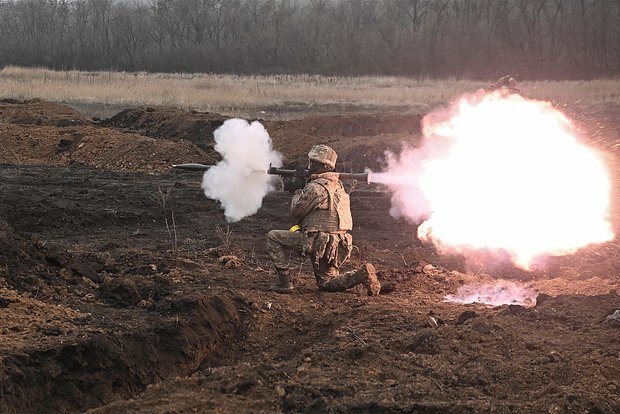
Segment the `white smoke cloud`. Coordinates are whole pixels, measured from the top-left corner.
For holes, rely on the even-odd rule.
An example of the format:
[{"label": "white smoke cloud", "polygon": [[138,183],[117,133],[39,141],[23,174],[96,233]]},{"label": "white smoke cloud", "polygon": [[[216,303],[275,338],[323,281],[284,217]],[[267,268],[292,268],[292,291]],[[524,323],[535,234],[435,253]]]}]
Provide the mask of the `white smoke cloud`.
[{"label": "white smoke cloud", "polygon": [[277,177],[265,173],[270,164],[276,167],[282,167],[282,155],[272,148],[272,141],[263,125],[257,121],[250,123],[241,119],[230,119],[214,132],[214,138],[216,142],[214,149],[220,153],[224,159],[204,173],[202,187],[207,197],[219,201],[224,209],[226,220],[231,223],[256,213],[262,205],[262,201],[266,194],[273,190]]}]

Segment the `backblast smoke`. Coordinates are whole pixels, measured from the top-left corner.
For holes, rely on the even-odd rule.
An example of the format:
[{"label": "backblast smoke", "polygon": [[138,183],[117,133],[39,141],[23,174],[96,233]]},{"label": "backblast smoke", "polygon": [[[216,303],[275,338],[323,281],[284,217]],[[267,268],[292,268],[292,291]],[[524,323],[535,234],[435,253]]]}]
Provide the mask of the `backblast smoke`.
[{"label": "backblast smoke", "polygon": [[214,149],[220,153],[224,159],[204,173],[202,187],[207,197],[219,201],[224,209],[226,219],[229,223],[238,221],[257,212],[266,194],[274,189],[274,183],[278,178],[266,173],[270,164],[276,167],[282,167],[282,156],[272,148],[272,141],[263,125],[257,121],[250,123],[241,119],[230,119],[214,132],[214,138],[216,142]]},{"label": "backblast smoke", "polygon": [[515,265],[528,269],[537,258],[571,253],[587,244],[604,242],[613,239],[609,217],[611,182],[605,165],[596,151],[582,143],[571,121],[548,103],[526,99],[520,96],[494,93],[481,96],[465,96],[449,107],[429,113],[422,121],[422,140],[418,148],[404,148],[400,154],[387,153],[387,167],[384,172],[371,174],[370,180],[385,184],[392,190],[392,216],[405,217],[418,224],[418,238],[433,242],[440,251],[460,253],[472,258],[482,252],[487,255],[494,252],[510,258]]}]

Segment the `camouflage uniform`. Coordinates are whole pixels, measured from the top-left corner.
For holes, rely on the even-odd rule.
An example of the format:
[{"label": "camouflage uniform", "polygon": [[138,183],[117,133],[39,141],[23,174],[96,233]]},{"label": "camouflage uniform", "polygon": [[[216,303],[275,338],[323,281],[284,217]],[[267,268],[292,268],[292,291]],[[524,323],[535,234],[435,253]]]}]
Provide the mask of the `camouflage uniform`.
[{"label": "camouflage uniform", "polygon": [[[317,283],[319,289],[332,292],[345,290],[359,284],[365,284],[369,295],[379,294],[380,285],[371,264],[366,264],[362,269],[340,275],[340,267],[349,258],[352,247],[352,238],[348,231],[352,229],[352,221],[349,198],[335,172],[326,172],[312,175],[308,184],[301,190],[297,190],[291,202],[291,213],[300,223],[301,231],[297,232],[282,230],[273,230],[268,233],[268,252],[280,277],[290,274],[291,267],[287,255],[287,250],[292,250],[310,257]],[[292,289],[292,283],[286,290]]]},{"label": "camouflage uniform", "polygon": [[481,88],[476,90],[475,94],[482,97],[488,92],[499,91],[504,95],[511,94],[515,93],[516,94],[520,93],[517,82],[515,78],[509,75],[501,76],[494,84],[489,85],[487,89]]}]

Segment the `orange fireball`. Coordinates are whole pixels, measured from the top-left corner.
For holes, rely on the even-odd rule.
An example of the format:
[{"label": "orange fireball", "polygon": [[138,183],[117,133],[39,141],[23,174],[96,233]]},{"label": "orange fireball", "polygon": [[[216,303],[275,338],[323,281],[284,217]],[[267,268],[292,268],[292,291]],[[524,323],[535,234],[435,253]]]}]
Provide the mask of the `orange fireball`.
[{"label": "orange fireball", "polygon": [[[471,96],[463,97],[450,109],[430,114],[423,121],[423,143],[420,148],[404,151],[399,157],[391,156],[388,170],[376,180],[384,182],[394,190],[392,213],[414,219],[424,217],[417,233],[420,239],[432,241],[440,250],[467,253],[479,250],[492,250],[506,252],[517,266],[529,268],[535,259],[542,256],[567,254],[589,244],[605,242],[613,238],[609,217],[611,182],[605,165],[595,150],[580,142],[572,122],[548,103],[526,99],[518,95],[503,95],[496,93],[481,97]],[[405,176],[416,181],[403,180]]]}]

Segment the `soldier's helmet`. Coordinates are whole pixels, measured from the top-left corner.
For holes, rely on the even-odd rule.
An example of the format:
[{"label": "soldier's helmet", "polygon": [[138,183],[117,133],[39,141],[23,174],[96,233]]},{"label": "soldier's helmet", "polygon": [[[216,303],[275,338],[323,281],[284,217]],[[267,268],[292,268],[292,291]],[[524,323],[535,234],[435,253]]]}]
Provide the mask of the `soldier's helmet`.
[{"label": "soldier's helmet", "polygon": [[335,168],[336,161],[337,157],[335,150],[328,146],[323,144],[320,144],[313,147],[308,154],[308,159],[327,165],[332,168]]},{"label": "soldier's helmet", "polygon": [[511,77],[508,80],[508,88],[511,90],[516,91],[520,90],[518,88],[518,84],[515,78]]},{"label": "soldier's helmet", "polygon": [[518,84],[515,78],[510,75],[505,75],[498,79],[496,83],[490,87],[493,91],[497,89],[508,92],[519,92]]}]

